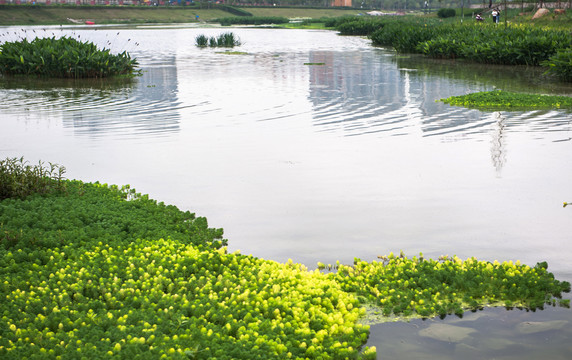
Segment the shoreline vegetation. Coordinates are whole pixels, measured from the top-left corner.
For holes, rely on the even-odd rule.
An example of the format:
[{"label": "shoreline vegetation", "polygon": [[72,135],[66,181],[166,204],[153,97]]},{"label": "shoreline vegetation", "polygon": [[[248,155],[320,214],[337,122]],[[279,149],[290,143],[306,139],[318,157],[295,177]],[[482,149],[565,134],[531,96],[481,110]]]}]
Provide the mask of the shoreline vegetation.
[{"label": "shoreline vegetation", "polygon": [[311,359],[375,359],[377,349],[365,346],[369,333],[367,307],[377,308],[385,320],[457,315],[491,306],[517,307],[534,310],[549,306],[570,306],[570,301],[562,298],[562,292],[570,292],[570,283],[556,280],[544,261],[532,267],[516,261],[493,262],[444,256],[436,260],[392,254],[370,262],[355,259],[354,265],[319,265],[314,271],[291,261],[282,263],[227,251],[222,229],[210,229],[206,219],[139,194],[128,186],[118,186],[64,179],[65,168],[55,164],[31,166],[22,158],[0,160],[0,310],[0,355],[1,359],[83,357],[88,358],[195,359],[278,358]]}]

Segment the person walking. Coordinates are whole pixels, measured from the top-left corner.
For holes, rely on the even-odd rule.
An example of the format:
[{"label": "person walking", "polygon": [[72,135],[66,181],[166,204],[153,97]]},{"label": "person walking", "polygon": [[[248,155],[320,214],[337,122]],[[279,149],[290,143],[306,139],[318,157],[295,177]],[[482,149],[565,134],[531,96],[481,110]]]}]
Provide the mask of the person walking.
[{"label": "person walking", "polygon": [[498,12],[496,8],[491,12],[492,16],[493,23],[497,23]]}]

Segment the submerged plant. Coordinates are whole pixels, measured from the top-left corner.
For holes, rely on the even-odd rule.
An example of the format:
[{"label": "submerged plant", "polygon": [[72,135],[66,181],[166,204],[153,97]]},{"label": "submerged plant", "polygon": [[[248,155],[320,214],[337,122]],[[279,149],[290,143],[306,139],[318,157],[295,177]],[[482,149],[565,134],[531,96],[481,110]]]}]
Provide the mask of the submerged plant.
[{"label": "submerged plant", "polygon": [[88,42],[83,42],[70,37],[35,38],[32,42],[25,39],[20,41],[8,42],[0,45],[0,73],[6,75],[28,75],[42,77],[69,78],[98,78],[122,75],[135,75],[138,62],[125,51],[119,54],[111,54],[109,49],[99,50],[95,44]]}]

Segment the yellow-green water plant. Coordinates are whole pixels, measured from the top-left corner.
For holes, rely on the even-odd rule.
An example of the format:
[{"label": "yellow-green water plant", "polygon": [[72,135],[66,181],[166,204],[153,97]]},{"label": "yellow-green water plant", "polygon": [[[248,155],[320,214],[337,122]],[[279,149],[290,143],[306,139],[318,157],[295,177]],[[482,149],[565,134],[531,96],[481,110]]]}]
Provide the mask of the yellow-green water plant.
[{"label": "yellow-green water plant", "polygon": [[[303,266],[290,262],[283,264],[224,251],[200,250],[191,245],[170,239],[142,239],[127,243],[99,243],[88,246],[73,245],[33,251],[4,251],[0,260],[0,293],[3,300],[0,304],[0,359],[70,358],[207,359],[328,359],[357,358],[361,347],[368,338],[368,327],[356,322],[364,313],[353,296],[341,290],[339,284],[317,272],[309,272]],[[368,349],[367,353],[371,359],[373,349]]]},{"label": "yellow-green water plant", "polygon": [[479,261],[473,257],[463,260],[457,257],[443,256],[437,260],[425,259],[421,253],[418,257],[408,258],[402,253],[397,256],[392,254],[381,257],[382,261],[366,262],[356,258],[353,265],[337,265],[337,272],[328,275],[339,283],[344,291],[355,293],[363,304],[376,306],[388,321],[392,317],[422,317],[445,316],[449,314],[462,315],[467,309],[474,310],[489,306],[521,307],[534,310],[549,304],[569,306],[569,300],[561,298],[562,292],[570,292],[570,283],[557,281],[547,270],[547,264],[544,262],[532,267],[517,262]]},{"label": "yellow-green water plant", "polygon": [[572,97],[564,96],[547,95],[520,93],[511,92],[499,90],[480,92],[446,98],[438,100],[450,105],[487,110],[517,110],[540,109],[572,109]]},{"label": "yellow-green water plant", "polygon": [[223,246],[222,229],[209,229],[205,219],[150,199],[129,188],[66,180],[66,192],[45,195],[33,194],[23,198],[8,198],[0,201],[0,359],[47,358],[87,358],[196,359],[343,358],[375,358],[375,348],[362,348],[368,337],[368,327],[356,322],[364,313],[353,295],[343,292],[335,281],[292,262],[282,264],[236,253],[228,254]]},{"label": "yellow-green water plant", "polygon": [[310,270],[291,261],[280,263],[226,251],[221,229],[209,229],[206,219],[150,199],[127,186],[121,187],[66,180],[65,191],[0,199],[0,359],[98,359],[102,358],[175,359],[375,359],[377,349],[364,347],[370,330],[361,321],[367,315],[364,305],[372,304],[385,316],[431,316],[448,314],[489,305],[540,307],[547,302],[568,305],[566,300],[557,300],[561,292],[569,290],[570,284],[555,280],[542,263],[532,268],[517,262],[494,263],[445,257],[438,261],[390,255],[379,262],[364,262],[356,259],[354,266],[335,265],[338,269],[334,275]]},{"label": "yellow-green water plant", "polygon": [[119,54],[112,54],[109,49],[100,49],[93,43],[65,36],[58,38],[54,37],[44,38],[37,37],[31,41],[25,39],[18,41],[6,42],[0,45],[0,73],[6,75],[22,75],[57,78],[100,78],[114,76],[133,76],[137,74],[136,68],[138,64],[137,60],[131,58],[129,54],[125,51]]}]

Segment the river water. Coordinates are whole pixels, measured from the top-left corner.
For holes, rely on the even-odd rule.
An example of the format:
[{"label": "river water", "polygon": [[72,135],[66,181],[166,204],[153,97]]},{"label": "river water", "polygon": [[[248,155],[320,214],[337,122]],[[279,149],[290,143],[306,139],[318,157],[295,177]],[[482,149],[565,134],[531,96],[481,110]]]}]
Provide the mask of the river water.
[{"label": "river water", "polygon": [[[435,100],[451,96],[494,89],[572,95],[572,87],[543,81],[538,70],[469,65],[396,55],[391,49],[373,48],[367,39],[340,36],[330,31],[232,28],[243,44],[232,53],[213,48],[199,49],[193,43],[197,35],[215,36],[229,29],[180,26],[82,27],[20,27],[0,28],[0,42],[24,37],[68,35],[88,40],[117,52],[125,50],[139,60],[143,75],[132,81],[28,81],[0,78],[0,156],[49,161],[66,166],[68,178],[130,185],[151,197],[207,217],[210,227],[223,227],[231,250],[279,261],[292,259],[314,269],[317,261],[351,263],[355,257],[370,261],[391,251],[434,258],[447,254],[489,260],[519,260],[531,266],[545,260],[558,279],[571,281],[572,209],[562,207],[563,201],[572,201],[572,114],[565,111],[494,112],[452,107]],[[373,325],[369,345],[377,346],[379,359],[568,359],[572,351],[572,310],[551,307],[541,311],[490,309],[456,318]]]}]

